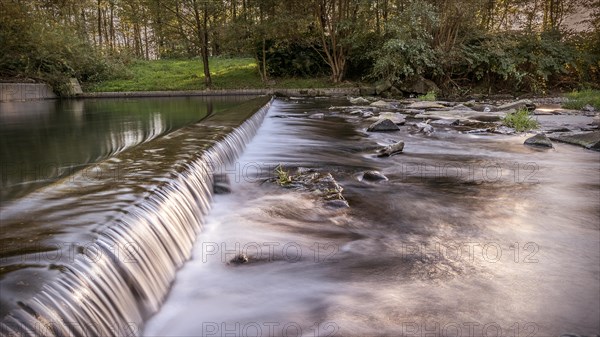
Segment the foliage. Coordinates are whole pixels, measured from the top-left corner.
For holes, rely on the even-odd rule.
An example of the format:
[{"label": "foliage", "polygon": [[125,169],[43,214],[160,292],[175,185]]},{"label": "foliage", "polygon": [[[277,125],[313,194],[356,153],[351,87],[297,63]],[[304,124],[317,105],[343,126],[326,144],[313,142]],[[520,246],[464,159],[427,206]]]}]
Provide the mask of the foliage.
[{"label": "foliage", "polygon": [[[579,89],[589,87],[598,88],[600,81],[600,0],[561,0],[528,2],[523,0],[486,1],[474,0],[421,1],[413,0],[386,1],[344,0],[242,0],[89,0],[75,1],[1,0],[0,5],[0,77],[28,77],[52,83],[58,91],[64,91],[65,79],[74,76],[85,82],[92,83],[109,79],[126,81],[140,75],[127,72],[128,58],[143,60],[174,60],[201,58],[202,63],[192,63],[197,69],[174,74],[171,78],[183,81],[180,85],[148,77],[139,88],[151,87],[155,89],[188,88],[201,89],[210,85],[212,63],[224,56],[243,58],[252,57],[262,84],[252,83],[256,78],[243,72],[215,75],[214,87],[236,87],[232,80],[222,81],[230,75],[239,80],[238,87],[256,87],[279,82],[304,83],[320,86],[325,75],[336,85],[346,78],[399,82],[423,77],[435,81],[444,94],[469,92],[472,88],[484,91],[523,91],[542,93],[558,88]],[[589,14],[585,30],[572,31],[567,23],[574,20],[569,15],[584,11]],[[138,62],[133,62],[134,73],[141,67]],[[204,85],[196,83],[197,78],[207,81]]]},{"label": "foliage", "polygon": [[0,13],[0,76],[31,78],[49,83],[58,95],[69,95],[69,89],[67,84],[71,76],[83,81],[97,81],[117,76],[117,74],[125,72],[122,64],[100,54],[72,30],[68,27],[52,26],[29,13],[26,7],[15,4],[11,6],[4,6]]},{"label": "foliage", "polygon": [[389,24],[389,36],[383,44],[381,49],[373,51],[373,57],[376,61],[373,68],[372,77],[381,78],[395,82],[420,75],[437,73],[439,63],[435,51],[432,46],[433,40],[431,29],[437,22],[437,17],[432,5],[415,1],[412,1],[407,10]]},{"label": "foliage", "polygon": [[284,170],[281,164],[275,169],[276,177],[276,183],[281,186],[286,186],[292,183],[292,178],[287,171]]},{"label": "foliage", "polygon": [[[329,68],[317,51],[318,47],[305,42],[282,40],[277,41],[273,40],[266,41],[266,54],[267,72],[269,76],[280,77],[313,77],[326,75]],[[256,49],[259,54],[262,47],[262,43],[258,43]],[[259,59],[259,64],[263,61]]]},{"label": "foliage", "polygon": [[418,96],[418,99],[424,101],[436,101],[437,98],[436,93],[435,91],[429,91],[427,94]]},{"label": "foliage", "polygon": [[532,118],[527,109],[520,109],[515,112],[508,113],[503,120],[503,124],[508,127],[514,128],[518,132],[522,132],[538,128],[539,126],[538,122]]},{"label": "foliage", "polygon": [[563,108],[580,110],[587,105],[593,106],[596,110],[600,110],[600,90],[583,90],[573,92],[566,95],[569,100],[563,106]]}]

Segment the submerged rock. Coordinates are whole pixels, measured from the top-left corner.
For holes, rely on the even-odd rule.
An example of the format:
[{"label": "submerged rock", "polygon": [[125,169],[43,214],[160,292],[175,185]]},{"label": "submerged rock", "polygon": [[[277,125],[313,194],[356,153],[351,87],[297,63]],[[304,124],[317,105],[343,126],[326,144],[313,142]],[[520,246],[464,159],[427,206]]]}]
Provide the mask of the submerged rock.
[{"label": "submerged rock", "polygon": [[350,207],[347,201],[338,199],[339,200],[328,200],[325,204],[326,207],[334,209],[348,208]]},{"label": "submerged rock", "polygon": [[419,132],[429,135],[434,132],[434,128],[432,126],[425,122],[419,122],[421,123],[417,123],[416,126]]},{"label": "submerged rock", "polygon": [[391,156],[400,153],[402,153],[405,145],[404,141],[399,141],[399,142],[386,146],[382,148],[377,151],[379,157]]},{"label": "submerged rock", "polygon": [[493,133],[501,134],[506,135],[510,135],[516,133],[516,130],[513,128],[508,127],[503,125],[502,125],[495,128],[494,127]]},{"label": "submerged rock", "polygon": [[362,178],[363,181],[375,182],[378,181],[387,181],[388,179],[387,177],[378,171],[370,170],[372,171],[367,171],[363,173]]},{"label": "submerged rock", "polygon": [[366,112],[362,112],[361,115],[362,118],[369,118],[374,116],[374,113],[370,111],[364,111]]},{"label": "submerged rock", "polygon": [[411,104],[406,107],[408,109],[437,109],[446,108],[445,106],[436,102],[424,101],[418,101],[420,102],[415,102]]},{"label": "submerged rock", "polygon": [[399,125],[404,125],[406,122],[406,117],[403,115],[399,113],[389,112],[383,112],[379,114],[380,119],[390,119],[394,124]]},{"label": "submerged rock", "polygon": [[370,101],[362,97],[360,97],[354,98],[350,97],[349,100],[351,104],[356,105],[366,105],[370,103]]},{"label": "submerged rock", "polygon": [[240,265],[240,264],[244,264],[249,262],[249,259],[247,255],[245,254],[239,254],[229,261],[229,264]]},{"label": "submerged rock", "polygon": [[394,123],[394,122],[389,119],[385,118],[376,122],[369,126],[370,127],[366,131],[373,132],[386,132],[397,131],[401,129]]},{"label": "submerged rock", "polygon": [[542,147],[553,148],[553,145],[549,138],[544,134],[538,134],[525,140],[524,144],[526,145],[533,146]]}]

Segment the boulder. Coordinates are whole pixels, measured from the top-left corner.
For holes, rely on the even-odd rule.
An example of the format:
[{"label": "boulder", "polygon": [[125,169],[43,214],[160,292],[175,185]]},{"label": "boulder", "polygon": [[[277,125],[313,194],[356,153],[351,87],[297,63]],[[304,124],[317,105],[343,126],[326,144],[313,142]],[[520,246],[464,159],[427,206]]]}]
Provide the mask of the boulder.
[{"label": "boulder", "polygon": [[536,109],[536,105],[530,100],[518,100],[518,101],[507,103],[499,106],[492,110],[497,111],[501,111],[514,109],[516,110],[523,109],[523,108],[528,110],[528,111],[532,112]]},{"label": "boulder", "polygon": [[378,157],[386,157],[401,153],[402,153],[405,145],[404,141],[400,141],[393,144],[386,146],[382,148],[377,151],[378,155]]},{"label": "boulder", "polygon": [[375,182],[376,181],[387,181],[388,179],[387,177],[378,171],[377,171],[371,170],[373,171],[367,171],[363,173],[362,178],[363,181]]},{"label": "boulder", "polygon": [[588,104],[586,105],[582,108],[582,111],[590,112],[594,112],[596,111],[595,107],[591,106],[593,105]]},{"label": "boulder", "polygon": [[388,80],[385,81],[380,83],[376,85],[375,90],[377,95],[379,95],[382,93],[387,91],[393,87],[392,83]]},{"label": "boulder", "polygon": [[360,87],[359,90],[359,94],[363,96],[371,96],[376,95],[376,89],[373,87]]},{"label": "boulder", "polygon": [[374,102],[369,105],[377,108],[388,109],[392,108],[392,105],[388,102],[381,100]]},{"label": "boulder", "polygon": [[542,147],[553,148],[552,142],[550,140],[545,134],[538,134],[525,140],[524,144],[527,145],[531,146]]},{"label": "boulder", "polygon": [[559,134],[561,135],[551,135],[550,139],[557,141],[566,143],[574,145],[578,145],[588,149],[600,151],[600,131],[596,131],[592,132],[567,135]]},{"label": "boulder", "polygon": [[362,97],[353,98],[351,97],[350,96],[349,101],[350,103],[354,105],[366,105],[370,103],[368,100]]},{"label": "boulder", "polygon": [[387,119],[382,119],[376,122],[369,126],[370,127],[366,130],[369,132],[386,132],[397,131],[401,129],[394,123],[394,122],[389,119],[385,118]]}]

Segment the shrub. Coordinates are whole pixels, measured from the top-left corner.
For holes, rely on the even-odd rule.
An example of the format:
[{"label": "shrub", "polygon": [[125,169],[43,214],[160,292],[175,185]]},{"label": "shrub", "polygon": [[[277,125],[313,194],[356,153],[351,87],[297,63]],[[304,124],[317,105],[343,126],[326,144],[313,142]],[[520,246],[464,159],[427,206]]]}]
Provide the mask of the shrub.
[{"label": "shrub", "polygon": [[538,128],[539,126],[538,122],[532,118],[527,109],[520,109],[515,112],[507,114],[503,120],[503,124],[508,127],[514,128],[517,132],[521,132],[530,130]]}]

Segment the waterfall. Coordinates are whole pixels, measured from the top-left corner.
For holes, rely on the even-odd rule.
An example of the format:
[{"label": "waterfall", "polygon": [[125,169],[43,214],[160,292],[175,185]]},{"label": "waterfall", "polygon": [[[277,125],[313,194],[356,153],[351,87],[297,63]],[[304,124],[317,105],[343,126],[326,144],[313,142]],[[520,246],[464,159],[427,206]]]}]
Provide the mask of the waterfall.
[{"label": "waterfall", "polygon": [[[168,292],[177,271],[190,256],[194,242],[201,229],[204,215],[209,211],[213,190],[213,174],[215,169],[236,159],[259,128],[271,104],[264,99],[260,102],[261,108],[251,115],[237,116],[237,122],[233,123],[231,116],[218,114],[206,120],[154,141],[161,150],[175,151],[179,150],[184,154],[175,156],[172,161],[160,168],[163,177],[154,177],[146,171],[152,171],[151,165],[137,171],[133,169],[131,175],[124,178],[128,184],[138,184],[151,185],[142,199],[128,206],[121,216],[114,219],[99,230],[92,244],[77,252],[72,263],[60,265],[61,275],[43,286],[42,290],[31,299],[18,303],[19,307],[6,316],[0,324],[0,334],[10,336],[135,336],[141,333],[144,321],[158,310]],[[202,145],[196,142],[205,129],[219,129],[220,133],[209,133]],[[129,156],[148,155],[142,150],[133,151]],[[127,162],[127,152],[116,159]],[[223,127],[229,123],[231,128]]]}]

